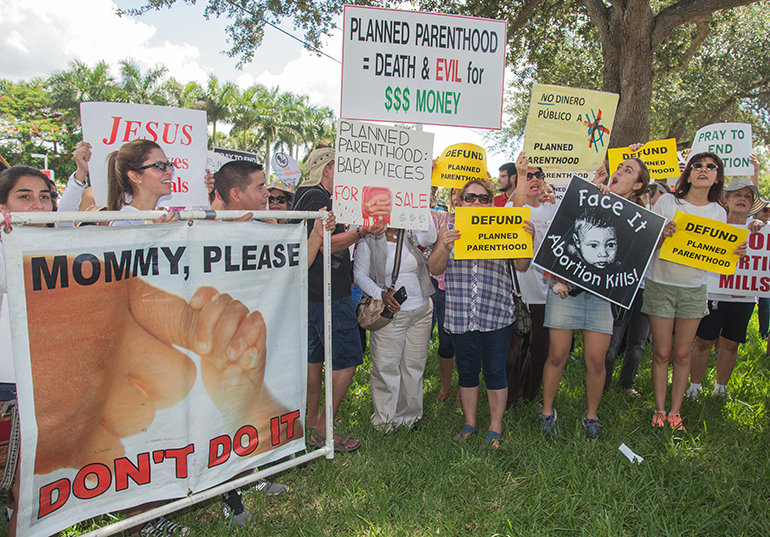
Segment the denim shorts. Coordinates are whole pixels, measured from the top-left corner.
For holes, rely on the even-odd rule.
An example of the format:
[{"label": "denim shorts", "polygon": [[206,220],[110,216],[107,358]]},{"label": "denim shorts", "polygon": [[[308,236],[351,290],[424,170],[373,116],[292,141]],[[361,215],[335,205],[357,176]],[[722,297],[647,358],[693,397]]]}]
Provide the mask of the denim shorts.
[{"label": "denim shorts", "polygon": [[665,318],[700,319],[708,315],[708,296],[706,283],[699,287],[680,287],[656,282],[646,279],[645,284],[642,312],[650,316],[655,316]]},{"label": "denim shorts", "polygon": [[503,389],[508,387],[506,372],[507,358],[513,332],[513,324],[506,327],[488,332],[472,331],[459,334],[450,334],[451,341],[456,353],[455,357],[458,374],[458,383],[461,388],[473,388],[479,386],[479,373],[483,366],[483,370],[486,387],[490,390],[496,390]]},{"label": "denim shorts", "polygon": [[[350,295],[331,302],[332,304],[332,370],[339,370],[345,369],[363,364],[363,355],[354,303]],[[308,301],[308,363],[324,363],[324,303]]]},{"label": "denim shorts", "polygon": [[548,328],[574,330],[578,329],[612,335],[613,331],[614,320],[610,302],[591,293],[584,291],[576,296],[569,296],[562,298],[556,293],[549,289],[545,311],[544,326]]}]

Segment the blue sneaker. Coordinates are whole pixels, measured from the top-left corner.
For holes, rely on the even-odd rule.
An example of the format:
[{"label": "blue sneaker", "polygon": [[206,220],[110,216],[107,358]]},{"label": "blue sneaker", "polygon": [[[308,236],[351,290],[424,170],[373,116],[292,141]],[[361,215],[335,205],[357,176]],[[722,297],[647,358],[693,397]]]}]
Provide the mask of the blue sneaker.
[{"label": "blue sneaker", "polygon": [[549,416],[540,415],[541,425],[541,429],[543,433],[545,439],[549,441],[554,439],[556,432],[556,427],[557,413],[555,409],[553,409],[553,413]]},{"label": "blue sneaker", "polygon": [[601,432],[602,427],[599,423],[598,418],[588,420],[584,414],[583,421],[583,426],[585,437],[590,441],[602,441]]}]

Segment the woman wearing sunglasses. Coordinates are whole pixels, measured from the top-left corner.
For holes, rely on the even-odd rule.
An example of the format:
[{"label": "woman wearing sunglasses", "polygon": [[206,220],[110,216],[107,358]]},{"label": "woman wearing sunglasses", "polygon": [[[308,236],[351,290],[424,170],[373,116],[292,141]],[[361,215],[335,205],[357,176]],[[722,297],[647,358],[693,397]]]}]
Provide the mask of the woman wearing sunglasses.
[{"label": "woman wearing sunglasses", "polygon": [[[513,331],[514,313],[513,284],[507,260],[459,260],[454,258],[454,243],[460,236],[460,232],[446,224],[440,230],[429,260],[431,274],[445,274],[446,303],[444,328],[450,335],[455,352],[465,423],[460,434],[454,438],[463,442],[476,432],[479,385],[479,371],[483,368],[490,410],[490,423],[485,442],[491,448],[499,447],[502,437],[502,421],[506,404],[508,385],[506,375],[506,361]],[[491,207],[494,191],[486,181],[475,179],[466,184],[459,196],[461,207]],[[526,271],[531,259],[516,259],[513,264],[517,270]],[[534,238],[535,232],[531,223],[527,222],[525,228]]]},{"label": "woman wearing sunglasses", "polygon": [[[274,211],[286,211],[291,210],[293,195],[291,187],[279,181],[266,185],[270,195],[268,199],[269,206],[269,210]],[[282,224],[286,222],[286,219],[280,219],[276,222]]]},{"label": "woman wearing sunglasses", "polygon": [[[647,270],[642,311],[649,316],[653,340],[653,359],[651,374],[656,408],[652,421],[653,426],[661,428],[668,426],[677,431],[684,431],[680,411],[689,378],[691,350],[701,319],[708,314],[707,299],[707,271],[659,259],[659,255],[654,255]],[[720,204],[724,182],[724,169],[722,161],[716,154],[705,152],[692,156],[677,183],[673,193],[663,195],[652,209],[669,220],[663,231],[663,238],[670,238],[676,231],[676,224],[672,221],[676,210],[726,223],[726,211]],[[667,416],[665,409],[669,365],[673,356],[673,368],[670,411]],[[745,241],[734,253],[745,255],[746,245]]]},{"label": "woman wearing sunglasses", "polygon": [[[174,166],[168,159],[159,145],[149,140],[138,139],[128,142],[108,156],[108,209],[112,211],[148,211],[155,210],[161,197],[171,195]],[[152,222],[159,223],[176,221],[180,218],[177,211],[170,211]],[[143,220],[135,221],[113,221],[110,225],[134,225],[145,224]]]}]

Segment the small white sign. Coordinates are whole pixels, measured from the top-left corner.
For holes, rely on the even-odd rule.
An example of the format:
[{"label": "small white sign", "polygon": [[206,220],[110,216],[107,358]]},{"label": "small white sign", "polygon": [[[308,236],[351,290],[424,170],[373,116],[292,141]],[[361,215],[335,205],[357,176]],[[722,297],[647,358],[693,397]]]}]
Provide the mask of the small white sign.
[{"label": "small white sign", "polygon": [[290,155],[284,152],[276,152],[271,159],[271,169],[278,179],[292,188],[295,188],[301,176],[301,172],[295,159]]}]

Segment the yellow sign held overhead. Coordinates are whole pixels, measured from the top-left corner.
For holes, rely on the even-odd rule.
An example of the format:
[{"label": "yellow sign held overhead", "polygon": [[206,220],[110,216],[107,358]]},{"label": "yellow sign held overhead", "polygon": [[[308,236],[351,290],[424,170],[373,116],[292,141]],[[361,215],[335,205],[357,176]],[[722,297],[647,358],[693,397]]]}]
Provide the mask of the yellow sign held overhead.
[{"label": "yellow sign held overhead", "polygon": [[436,166],[433,170],[431,181],[431,186],[455,188],[463,188],[467,182],[473,179],[488,180],[486,151],[482,147],[468,143],[461,143],[447,147],[436,161]]},{"label": "yellow sign held overhead", "polygon": [[454,259],[492,259],[533,258],[533,250],[532,237],[524,228],[524,222],[530,219],[530,208],[458,207],[455,214],[455,228],[461,233],[461,238],[456,241],[454,247]]},{"label": "yellow sign held overhead", "polygon": [[649,142],[643,145],[639,150],[632,152],[630,147],[608,149],[610,175],[612,174],[625,159],[635,157],[644,161],[648,168],[652,179],[665,179],[679,176],[680,172],[677,154],[676,138]]},{"label": "yellow sign held overhead", "polygon": [[714,220],[677,211],[673,220],[677,226],[676,231],[672,237],[666,239],[661,248],[660,259],[720,274],[734,274],[740,256],[733,253],[748,237],[749,229],[743,229]]}]

